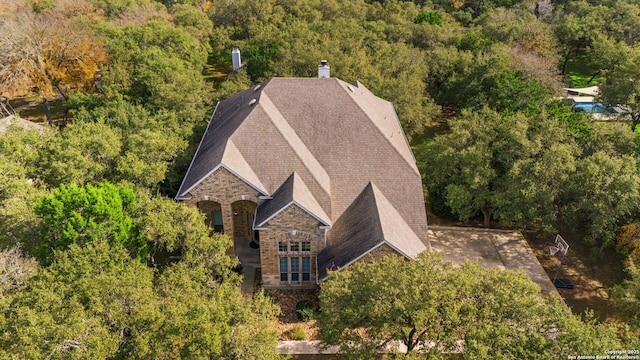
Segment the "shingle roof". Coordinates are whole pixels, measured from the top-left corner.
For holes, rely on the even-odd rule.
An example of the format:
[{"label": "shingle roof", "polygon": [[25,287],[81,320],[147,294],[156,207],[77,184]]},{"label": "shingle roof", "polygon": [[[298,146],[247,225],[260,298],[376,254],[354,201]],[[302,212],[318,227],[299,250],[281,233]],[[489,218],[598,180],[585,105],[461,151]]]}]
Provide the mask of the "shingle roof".
[{"label": "shingle roof", "polygon": [[321,281],[327,277],[327,269],[345,267],[377,247],[384,243],[390,246],[400,253],[408,258],[415,259],[419,253],[427,249],[427,245],[417,236],[394,207],[375,184],[369,183],[351,205],[335,223],[332,229],[335,234],[329,246],[320,252],[317,257],[318,265],[318,277]]},{"label": "shingle roof", "polygon": [[[371,181],[376,184],[377,190],[413,234],[424,246],[428,247],[426,214],[420,175],[392,104],[375,96],[360,83],[349,84],[336,78],[274,78],[219,103],[176,197],[180,199],[189,197],[189,191],[207,177],[214,168],[223,165],[253,186],[262,195],[274,195],[293,174],[305,186],[319,209],[307,209],[335,225],[327,233],[327,239],[330,244],[343,238],[342,230],[336,228],[336,223]],[[270,206],[276,207],[275,196]],[[390,222],[381,219],[385,227]],[[264,208],[264,214],[271,213]]]},{"label": "shingle roof", "polygon": [[321,225],[329,227],[331,223],[330,219],[319,204],[311,192],[298,175],[294,172],[272,196],[272,199],[266,200],[257,207],[254,228],[265,228],[269,220],[289,206],[295,204],[318,220]]}]

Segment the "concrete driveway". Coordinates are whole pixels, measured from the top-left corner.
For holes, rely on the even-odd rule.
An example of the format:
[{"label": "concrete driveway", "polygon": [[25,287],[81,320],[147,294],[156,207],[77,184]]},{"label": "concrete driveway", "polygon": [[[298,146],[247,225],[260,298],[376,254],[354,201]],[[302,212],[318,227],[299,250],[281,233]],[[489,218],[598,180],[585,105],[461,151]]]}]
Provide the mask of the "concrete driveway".
[{"label": "concrete driveway", "polygon": [[429,226],[428,231],[429,240],[433,250],[442,254],[444,259],[450,261],[456,265],[460,265],[466,260],[476,261],[481,265],[491,268],[496,267],[504,269],[521,270],[540,286],[543,293],[547,293],[551,291],[556,291],[555,287],[549,278],[521,233],[517,231],[487,229],[481,228],[453,227]]}]

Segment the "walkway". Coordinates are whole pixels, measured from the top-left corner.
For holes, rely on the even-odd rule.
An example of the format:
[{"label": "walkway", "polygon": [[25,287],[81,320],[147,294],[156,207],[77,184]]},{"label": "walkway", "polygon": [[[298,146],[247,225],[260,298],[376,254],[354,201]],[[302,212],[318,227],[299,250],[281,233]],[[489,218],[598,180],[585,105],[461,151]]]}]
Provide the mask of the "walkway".
[{"label": "walkway", "polygon": [[250,240],[243,238],[235,238],[234,241],[235,252],[242,266],[244,279],[241,285],[241,290],[244,294],[253,295],[256,269],[260,268],[260,249],[254,249],[249,246]]}]

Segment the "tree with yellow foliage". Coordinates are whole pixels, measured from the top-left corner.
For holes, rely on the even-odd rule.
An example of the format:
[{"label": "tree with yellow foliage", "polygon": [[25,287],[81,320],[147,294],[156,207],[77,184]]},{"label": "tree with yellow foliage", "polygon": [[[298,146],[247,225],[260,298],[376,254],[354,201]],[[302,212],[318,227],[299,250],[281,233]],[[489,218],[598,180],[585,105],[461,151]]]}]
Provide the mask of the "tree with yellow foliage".
[{"label": "tree with yellow foliage", "polygon": [[90,92],[94,87],[94,83],[100,67],[108,62],[108,56],[102,40],[88,25],[91,20],[96,18],[98,14],[90,3],[84,2],[61,1],[47,7],[21,5],[19,10],[6,15],[0,22],[0,93],[17,94],[34,93],[41,97],[50,125],[52,120],[48,102],[50,98],[59,95],[66,100],[70,91]]}]

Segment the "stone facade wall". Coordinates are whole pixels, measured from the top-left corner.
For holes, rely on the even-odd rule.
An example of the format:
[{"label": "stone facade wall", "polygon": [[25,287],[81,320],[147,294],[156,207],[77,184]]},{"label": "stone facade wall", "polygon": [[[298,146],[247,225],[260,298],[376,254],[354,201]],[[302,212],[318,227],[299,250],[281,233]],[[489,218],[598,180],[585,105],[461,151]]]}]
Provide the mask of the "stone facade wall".
[{"label": "stone facade wall", "polygon": [[[190,191],[192,198],[184,202],[194,207],[197,203],[205,204],[204,201],[209,201],[218,203],[222,212],[224,232],[229,235],[234,235],[234,221],[232,204],[237,201],[246,200],[251,201],[257,205],[259,201],[258,196],[258,191],[224,168],[218,169]],[[209,211],[209,217],[211,216]]]},{"label": "stone facade wall", "polygon": [[400,254],[390,246],[385,243],[375,249],[362,257],[357,261],[360,262],[370,263],[378,261],[387,256],[393,255],[396,256],[401,256],[409,261],[411,261],[407,258]]},{"label": "stone facade wall", "polygon": [[201,201],[197,203],[197,206],[200,211],[200,212],[204,214],[206,218],[205,222],[209,227],[213,228],[212,219],[212,212],[218,210],[216,211],[221,211],[221,206],[220,204],[213,201]]},{"label": "stone facade wall", "polygon": [[[326,230],[320,229],[318,220],[314,218],[296,205],[291,205],[268,222],[268,229],[260,231],[260,248],[262,280],[264,288],[303,288],[316,286],[316,254],[326,246],[325,235]],[[280,282],[280,274],[279,261],[280,257],[304,257],[311,257],[311,273],[310,282]],[[301,252],[279,252],[279,242],[310,242],[310,252]]]},{"label": "stone facade wall", "polygon": [[253,217],[255,214],[256,204],[248,200],[242,201],[243,200],[232,203],[232,207],[234,223],[234,227],[233,234],[235,238],[240,237],[248,239],[252,239],[252,229]]}]

